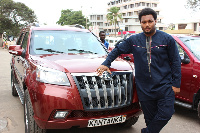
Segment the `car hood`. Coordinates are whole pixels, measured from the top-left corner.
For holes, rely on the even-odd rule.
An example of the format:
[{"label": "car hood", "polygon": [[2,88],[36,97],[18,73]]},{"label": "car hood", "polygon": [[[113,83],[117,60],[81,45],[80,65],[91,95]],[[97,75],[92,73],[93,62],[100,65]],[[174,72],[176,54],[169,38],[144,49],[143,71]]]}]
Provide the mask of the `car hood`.
[{"label": "car hood", "polygon": [[[30,57],[35,64],[41,66],[50,68],[66,72],[74,73],[87,72],[95,72],[95,71],[102,63],[105,60],[106,56],[106,55],[87,54],[61,54],[55,55],[31,55]],[[119,59],[117,58],[112,64],[110,68],[112,72],[113,71],[125,71],[132,70],[132,66],[127,62],[121,59]]]}]

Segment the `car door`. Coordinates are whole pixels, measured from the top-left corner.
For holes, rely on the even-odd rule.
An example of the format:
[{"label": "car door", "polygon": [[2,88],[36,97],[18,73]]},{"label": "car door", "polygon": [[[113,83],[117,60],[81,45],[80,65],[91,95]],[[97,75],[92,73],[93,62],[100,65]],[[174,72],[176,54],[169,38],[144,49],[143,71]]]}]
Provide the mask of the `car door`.
[{"label": "car door", "polygon": [[181,84],[180,93],[177,94],[176,97],[177,98],[185,101],[188,102],[190,101],[191,85],[193,77],[193,62],[192,58],[189,57],[187,52],[184,48],[184,44],[181,42],[176,42],[176,43],[178,47],[179,53],[181,59],[182,61],[185,58],[189,58],[190,60],[190,62],[188,63],[183,63],[183,61],[181,63],[181,76],[182,74],[181,80]]},{"label": "car door", "polygon": [[[19,84],[21,80],[22,75],[21,77],[20,68],[21,70],[20,65],[20,56],[15,56],[14,54],[13,59],[14,60],[12,60],[14,65],[14,69],[16,76],[16,78],[18,82]],[[21,45],[24,35],[24,32],[22,32],[19,37],[19,39],[18,39],[16,44],[19,45]]]},{"label": "car door", "polygon": [[[22,56],[16,56],[15,58],[15,62],[16,70],[18,81],[19,84],[21,89],[23,88],[24,74],[25,69],[24,68],[25,59],[23,56],[22,58],[23,54]],[[28,37],[28,32],[25,32],[24,34],[23,32],[21,36],[23,36],[20,42],[19,41],[19,46],[20,44],[24,52],[26,49]]]}]

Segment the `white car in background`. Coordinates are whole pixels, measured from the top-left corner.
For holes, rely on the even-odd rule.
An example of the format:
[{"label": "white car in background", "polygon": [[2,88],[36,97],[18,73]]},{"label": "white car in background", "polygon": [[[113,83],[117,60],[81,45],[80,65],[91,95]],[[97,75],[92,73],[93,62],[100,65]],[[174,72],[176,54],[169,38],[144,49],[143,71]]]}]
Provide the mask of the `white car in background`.
[{"label": "white car in background", "polygon": [[124,38],[118,37],[106,37],[105,41],[106,40],[109,44],[109,47],[115,47],[115,44],[120,40]]}]

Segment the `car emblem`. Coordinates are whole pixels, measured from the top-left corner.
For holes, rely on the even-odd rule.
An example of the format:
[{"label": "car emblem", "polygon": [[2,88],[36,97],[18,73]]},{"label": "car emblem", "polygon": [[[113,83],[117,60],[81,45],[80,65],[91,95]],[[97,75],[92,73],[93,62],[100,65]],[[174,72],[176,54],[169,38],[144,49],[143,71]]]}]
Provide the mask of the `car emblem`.
[{"label": "car emblem", "polygon": [[105,71],[104,71],[101,77],[103,79],[107,81],[110,80],[112,80],[112,76],[109,72]]}]

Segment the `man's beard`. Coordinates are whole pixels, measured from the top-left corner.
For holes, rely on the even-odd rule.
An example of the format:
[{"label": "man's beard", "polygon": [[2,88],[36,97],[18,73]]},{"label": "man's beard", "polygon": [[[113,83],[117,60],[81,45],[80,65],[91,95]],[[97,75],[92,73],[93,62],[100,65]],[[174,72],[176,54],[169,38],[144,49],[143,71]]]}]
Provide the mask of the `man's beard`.
[{"label": "man's beard", "polygon": [[154,33],[156,29],[155,25],[150,31],[146,32],[144,31],[146,30],[143,30],[145,34],[149,35],[150,34]]}]

